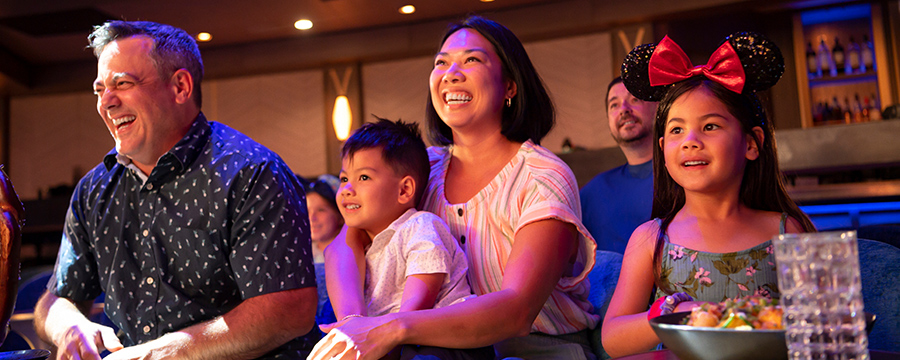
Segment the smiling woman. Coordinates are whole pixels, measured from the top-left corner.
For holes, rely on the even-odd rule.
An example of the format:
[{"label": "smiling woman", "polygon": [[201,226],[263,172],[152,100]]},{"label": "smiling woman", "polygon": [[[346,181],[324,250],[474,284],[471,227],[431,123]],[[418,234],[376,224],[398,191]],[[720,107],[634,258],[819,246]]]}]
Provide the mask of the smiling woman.
[{"label": "smiling woman", "polygon": [[[339,236],[326,251],[329,291],[338,317],[349,319],[323,328],[332,332],[318,344],[312,358],[323,359],[339,354],[350,343],[349,357],[378,358],[397,345],[410,344],[447,348],[473,348],[494,345],[490,356],[531,358],[537,352],[558,358],[593,359],[586,330],[594,327],[600,318],[588,311],[586,276],[593,266],[596,245],[581,223],[576,181],[566,165],[538,143],[553,126],[555,110],[522,44],[506,27],[476,16],[451,26],[442,39],[429,81],[430,97],[425,110],[432,141],[442,146],[429,149],[431,172],[421,208],[433,212],[449,224],[450,231],[465,248],[469,263],[468,279],[477,298],[438,309],[404,312],[369,318],[352,316],[366,313],[358,290],[363,286],[357,267],[367,235],[348,230],[346,238]],[[402,351],[416,354],[424,347],[404,347]]]}]

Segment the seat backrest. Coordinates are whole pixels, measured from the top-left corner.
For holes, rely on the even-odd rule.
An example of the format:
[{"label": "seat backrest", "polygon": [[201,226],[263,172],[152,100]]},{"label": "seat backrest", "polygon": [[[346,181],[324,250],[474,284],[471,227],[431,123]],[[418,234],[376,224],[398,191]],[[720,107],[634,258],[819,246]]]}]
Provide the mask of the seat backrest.
[{"label": "seat backrest", "polygon": [[317,284],[318,300],[316,316],[316,322],[319,324],[328,324],[336,322],[335,314],[328,295],[326,285],[325,268],[324,263],[315,263],[316,278]]},{"label": "seat backrest", "polygon": [[592,348],[599,359],[609,359],[610,357],[602,347],[601,336],[602,321],[616,287],[622,265],[623,256],[622,254],[610,251],[598,250],[596,253],[596,262],[594,267],[588,277],[590,281],[590,291],[588,299],[594,307],[594,312],[600,316],[601,321],[596,328],[591,330],[591,342]]},{"label": "seat backrest", "polygon": [[46,289],[48,283],[53,273],[53,268],[42,269],[38,272],[33,274],[27,278],[23,277],[22,281],[19,285],[18,293],[15,308],[15,312],[28,312],[33,311],[39,299]]},{"label": "seat backrest", "polygon": [[875,240],[858,239],[858,245],[864,307],[866,311],[875,315],[876,320],[868,338],[870,349],[900,352],[900,297],[900,248],[895,247]]}]

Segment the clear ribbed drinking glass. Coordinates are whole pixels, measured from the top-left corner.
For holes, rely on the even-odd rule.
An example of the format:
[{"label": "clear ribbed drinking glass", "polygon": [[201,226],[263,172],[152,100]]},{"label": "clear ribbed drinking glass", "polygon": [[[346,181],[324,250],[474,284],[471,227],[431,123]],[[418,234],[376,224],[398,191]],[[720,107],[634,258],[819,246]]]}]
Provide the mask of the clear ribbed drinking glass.
[{"label": "clear ribbed drinking glass", "polygon": [[784,322],[789,358],[793,360],[808,359],[869,360],[868,343],[865,327],[856,232],[849,231],[777,235],[773,239],[781,298],[780,302],[784,310]]}]

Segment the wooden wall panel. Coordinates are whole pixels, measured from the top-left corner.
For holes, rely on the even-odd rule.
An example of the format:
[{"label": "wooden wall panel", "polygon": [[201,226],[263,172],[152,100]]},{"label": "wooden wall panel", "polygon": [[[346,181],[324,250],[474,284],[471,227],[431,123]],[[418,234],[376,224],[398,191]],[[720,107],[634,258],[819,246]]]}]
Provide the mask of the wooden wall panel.
[{"label": "wooden wall panel", "polygon": [[311,71],[284,73],[210,81],[204,89],[204,110],[209,119],[222,122],[249,136],[277,153],[284,159],[294,172],[306,176],[318,175],[326,172],[325,143],[326,125],[330,126],[325,117],[323,90],[323,76],[321,71]]},{"label": "wooden wall panel", "polygon": [[[222,79],[206,80],[203,85],[203,111],[210,120],[220,121],[246,134],[281,155],[295,173],[312,177],[328,171],[327,151],[331,109],[325,109],[323,69],[308,70]],[[22,197],[30,200],[53,185],[68,184],[101,161],[103,155],[115,145],[95,110],[95,97],[86,91],[78,93],[11,98],[10,172]],[[542,142],[552,151],[559,151],[564,138],[569,137],[574,145],[592,149],[615,147],[606,124],[604,101],[607,83],[613,77],[611,59],[611,37],[609,32],[527,43],[526,48],[555,102],[558,113],[556,127]],[[419,122],[423,120],[433,56],[429,55],[394,61],[361,63],[362,113],[364,121],[372,121],[372,113],[387,118]]]},{"label": "wooden wall panel", "polygon": [[428,83],[433,61],[433,56],[427,56],[395,61],[369,64],[362,67],[363,103],[363,121],[370,122],[374,120],[373,114],[383,118],[394,120],[401,119],[407,122],[415,122],[420,124],[420,129],[423,133],[423,137],[427,138],[424,122],[425,108],[429,93]]},{"label": "wooden wall panel", "polygon": [[555,152],[560,152],[564,139],[569,138],[573,145],[591,149],[596,149],[617,146],[609,133],[605,107],[606,87],[614,76],[611,71],[611,35],[607,32],[582,36],[530,43],[524,45],[535,67],[542,78],[555,104],[557,113],[556,126],[542,141],[542,145]]},{"label": "wooden wall panel", "polygon": [[114,142],[107,129],[96,111],[96,97],[88,91],[70,94],[12,98],[10,108],[10,131],[12,135],[10,141],[10,175],[21,198],[26,199],[37,199],[39,191],[46,196],[49,188],[61,185],[71,185],[85,173],[101,162],[104,155],[114,147]]}]

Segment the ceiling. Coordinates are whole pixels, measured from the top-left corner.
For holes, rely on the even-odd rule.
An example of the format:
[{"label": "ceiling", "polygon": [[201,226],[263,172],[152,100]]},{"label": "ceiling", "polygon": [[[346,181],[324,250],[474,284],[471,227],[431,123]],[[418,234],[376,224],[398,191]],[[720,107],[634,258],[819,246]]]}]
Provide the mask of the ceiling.
[{"label": "ceiling", "polygon": [[[611,26],[651,20],[655,16],[668,13],[673,16],[683,16],[684,12],[705,8],[747,9],[819,6],[851,0],[682,0],[674,2],[658,0],[496,0],[489,3],[478,0],[131,0],[0,0],[0,94],[69,90],[82,87],[90,78],[96,65],[86,39],[93,26],[110,19],[147,20],[170,24],[181,28],[193,35],[203,32],[212,33],[212,41],[199,44],[205,58],[224,53],[264,52],[269,56],[245,61],[284,63],[284,56],[299,56],[295,54],[279,55],[271,50],[299,44],[319,50],[318,61],[369,47],[382,46],[391,41],[412,41],[413,35],[372,39],[359,34],[384,35],[384,29],[409,25],[415,30],[426,24],[444,24],[473,13],[489,15],[515,12],[530,14],[518,24],[521,31],[555,31],[545,23],[552,21]],[[301,18],[311,19],[315,24],[310,31],[295,30],[292,23]],[[414,4],[418,10],[409,16],[397,11],[404,4]],[[341,52],[335,50],[334,41],[341,41]],[[238,67],[236,71],[246,71],[246,67]],[[305,52],[302,57],[316,57]],[[353,41],[360,38],[372,40]]]},{"label": "ceiling", "polygon": [[[194,35],[200,32],[210,32],[214,38],[209,42],[200,44],[201,50],[300,37],[312,37],[330,34],[360,31],[377,27],[431,21],[447,18],[458,18],[472,12],[482,13],[551,2],[553,0],[498,0],[491,2],[472,0],[263,0],[256,1],[230,0],[0,0],[0,72],[15,79],[21,76],[15,73],[55,64],[90,60],[94,55],[84,47],[88,44],[86,38],[92,27],[108,19],[147,20],[170,24],[181,28]],[[314,26],[311,30],[300,31],[293,28],[293,23],[302,18],[313,20]],[[418,10],[410,15],[401,14],[398,10],[404,4],[414,4]]]}]

